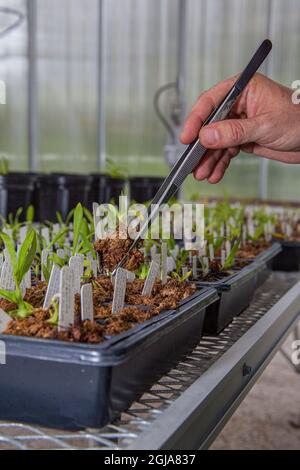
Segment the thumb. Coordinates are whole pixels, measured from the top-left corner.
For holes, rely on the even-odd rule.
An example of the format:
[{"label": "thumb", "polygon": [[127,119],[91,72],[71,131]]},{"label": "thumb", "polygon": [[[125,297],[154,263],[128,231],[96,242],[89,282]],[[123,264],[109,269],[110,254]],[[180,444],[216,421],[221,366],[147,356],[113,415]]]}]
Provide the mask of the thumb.
[{"label": "thumb", "polygon": [[257,118],[251,118],[249,119],[233,119],[217,122],[202,128],[200,132],[200,141],[204,147],[214,149],[221,149],[239,146],[251,142],[257,142],[263,132],[262,127]]}]

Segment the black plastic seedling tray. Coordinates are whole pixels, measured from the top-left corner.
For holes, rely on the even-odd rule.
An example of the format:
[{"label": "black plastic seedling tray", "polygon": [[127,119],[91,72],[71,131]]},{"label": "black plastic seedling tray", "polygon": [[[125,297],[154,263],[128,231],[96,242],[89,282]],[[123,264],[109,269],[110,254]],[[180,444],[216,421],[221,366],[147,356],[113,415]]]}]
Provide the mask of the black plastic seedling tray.
[{"label": "black plastic seedling tray", "polygon": [[218,302],[212,304],[207,308],[204,323],[204,334],[209,335],[215,335],[219,333],[232,321],[234,317],[238,315],[249,306],[255,292],[257,284],[257,277],[260,272],[266,268],[263,262],[254,262],[242,269],[237,273],[233,274],[227,278],[214,282],[198,283],[199,286],[206,287],[210,286],[218,290],[219,298]]},{"label": "black plastic seedling tray", "polygon": [[282,241],[281,244],[282,250],[274,259],[272,263],[272,269],[276,271],[286,271],[284,272],[300,271],[300,242],[286,241]]},{"label": "black plastic seedling tray", "polygon": [[194,347],[201,338],[205,313],[208,307],[219,299],[215,289],[205,288],[175,311],[165,312],[150,320],[97,346],[3,335],[0,338],[6,344],[6,365],[0,367],[0,420],[12,420],[71,430],[89,427],[98,428],[115,419],[148,389],[161,375],[167,371],[190,350]]}]

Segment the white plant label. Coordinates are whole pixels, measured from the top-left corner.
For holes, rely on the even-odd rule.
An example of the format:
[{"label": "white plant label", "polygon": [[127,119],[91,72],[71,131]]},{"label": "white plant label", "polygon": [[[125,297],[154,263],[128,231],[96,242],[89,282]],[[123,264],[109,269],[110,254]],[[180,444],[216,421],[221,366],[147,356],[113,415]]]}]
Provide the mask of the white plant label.
[{"label": "white plant label", "polygon": [[3,333],[6,329],[8,325],[11,321],[12,320],[10,316],[5,313],[1,308],[0,310],[0,333]]},{"label": "white plant label", "polygon": [[92,284],[86,284],[82,286],[81,291],[81,320],[84,321],[88,320],[93,321],[94,321],[94,317],[93,296],[93,291]]},{"label": "white plant label", "polygon": [[155,245],[153,245],[150,250],[151,259],[153,260],[155,256],[157,253],[157,246]]},{"label": "white plant label", "polygon": [[54,224],[52,229],[52,233],[54,237],[59,233],[60,229],[60,225],[58,224]]},{"label": "white plant label", "polygon": [[167,259],[167,269],[168,273],[169,273],[176,269],[176,264],[174,258],[169,256]]},{"label": "white plant label", "polygon": [[126,273],[127,271],[127,281],[132,282],[134,281],[136,277],[134,273],[130,271],[127,270]]},{"label": "white plant label", "polygon": [[28,226],[22,226],[20,229],[20,243],[22,244],[24,241],[26,237],[28,228],[26,227]]},{"label": "white plant label", "polygon": [[48,286],[43,306],[44,309],[50,308],[49,307],[54,296],[59,293],[60,285],[60,269],[57,265],[53,264]]},{"label": "white plant label", "polygon": [[76,257],[71,257],[69,261],[69,267],[73,270],[74,276],[74,290],[75,294],[79,294],[80,293],[81,281],[82,276],[83,278],[84,270],[84,258],[83,258],[79,256],[74,256]]},{"label": "white plant label", "polygon": [[57,251],[57,255],[59,258],[64,259],[66,254],[64,249],[58,249]]},{"label": "white plant label", "polygon": [[121,268],[120,267],[117,271],[114,282],[114,292],[112,310],[112,314],[116,314],[121,311],[124,307],[126,290],[127,280],[127,271]]},{"label": "white plant label", "polygon": [[1,273],[4,261],[4,257],[2,253],[0,255],[0,273]]},{"label": "white plant label", "polygon": [[10,262],[6,260],[3,264],[3,265],[0,278],[0,285],[1,289],[9,291],[14,291],[16,286],[13,277],[13,271],[12,266]]},{"label": "white plant label", "polygon": [[176,244],[174,248],[171,252],[172,256],[176,259],[178,254],[179,254],[179,246],[177,245]]},{"label": "white plant label", "polygon": [[209,270],[209,261],[208,257],[204,257],[203,260],[203,262],[204,266],[203,271],[205,275],[208,274]]},{"label": "white plant label", "polygon": [[59,318],[58,327],[59,331],[68,328],[74,324],[74,310],[75,304],[74,283],[74,279],[73,270],[66,266],[62,268],[60,275],[59,294],[60,292],[59,311]]},{"label": "white plant label", "polygon": [[47,244],[47,246],[50,242],[49,228],[47,227],[43,227],[41,231],[41,235],[45,240]]},{"label": "white plant label", "polygon": [[43,249],[41,255],[41,280],[44,281],[45,281],[45,277],[44,276],[42,267],[47,265],[47,263],[48,257],[50,253],[49,250]]},{"label": "white plant label", "polygon": [[10,260],[10,256],[9,252],[7,248],[5,248],[3,252],[4,256],[4,260],[10,263],[11,262]]},{"label": "white plant label", "polygon": [[97,254],[97,269],[100,274],[101,272],[101,259],[99,254]]},{"label": "white plant label", "polygon": [[98,216],[98,211],[99,205],[96,203],[94,203],[93,206],[93,213],[94,223],[95,237],[95,241],[98,241],[99,238],[97,234],[97,228],[100,221],[101,220],[99,214]]},{"label": "white plant label", "polygon": [[30,289],[32,287],[31,276],[31,269],[29,269],[25,275],[24,277],[24,281],[25,289]]},{"label": "white plant label", "polygon": [[92,260],[91,263],[91,269],[93,273],[94,276],[96,277],[98,273],[98,262],[96,260]]},{"label": "white plant label", "polygon": [[186,276],[188,274],[189,270],[187,267],[183,267],[182,270],[182,276]]},{"label": "white plant label", "polygon": [[222,268],[225,264],[226,260],[226,252],[227,251],[223,250],[221,252],[221,262]]},{"label": "white plant label", "polygon": [[[155,254],[152,259],[152,261],[157,262],[155,263],[159,264],[160,269],[161,267],[161,255],[159,254]],[[161,278],[160,274],[160,270],[159,268],[158,276],[157,277],[159,281]]]},{"label": "white plant label", "polygon": [[226,256],[228,257],[230,255],[232,247],[231,248],[231,243],[228,239],[225,244],[226,252]]},{"label": "white plant label", "polygon": [[153,288],[154,285],[156,280],[159,275],[160,267],[160,265],[154,261],[151,262],[151,263],[149,272],[146,280],[144,286],[142,293],[143,296],[151,296]]},{"label": "white plant label", "polygon": [[161,276],[162,284],[166,284],[167,280],[167,254],[168,252],[167,245],[166,243],[162,243],[161,248]]},{"label": "white plant label", "polygon": [[198,258],[197,256],[193,256],[192,260],[192,264],[193,278],[196,279],[197,279],[198,275],[198,270],[197,272],[198,264]]}]

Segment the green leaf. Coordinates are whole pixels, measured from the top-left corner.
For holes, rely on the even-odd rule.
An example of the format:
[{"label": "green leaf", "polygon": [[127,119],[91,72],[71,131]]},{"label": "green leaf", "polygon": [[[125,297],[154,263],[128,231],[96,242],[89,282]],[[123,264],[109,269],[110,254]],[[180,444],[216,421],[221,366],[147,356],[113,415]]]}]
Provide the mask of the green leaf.
[{"label": "green leaf", "polygon": [[61,213],[57,211],[56,214],[57,220],[60,225],[64,225],[64,222],[61,214],[59,214]]},{"label": "green leaf", "polygon": [[67,227],[70,223],[73,216],[75,210],[73,209],[72,209],[67,216],[66,221],[66,222]]},{"label": "green leaf", "polygon": [[65,236],[69,231],[69,229],[67,228],[62,228],[51,241],[47,246],[46,249],[49,250]]},{"label": "green leaf", "polygon": [[92,226],[94,225],[94,221],[92,213],[86,208],[84,208],[83,211],[84,211],[84,215],[88,221],[91,225]]},{"label": "green leaf", "polygon": [[10,260],[13,268],[13,270],[15,270],[17,266],[17,258],[15,249],[15,245],[13,241],[7,234],[3,233],[2,232],[1,237],[10,256]]},{"label": "green leaf", "polygon": [[22,280],[27,272],[30,270],[32,264],[36,253],[37,243],[36,232],[32,229],[28,231],[28,232],[23,243],[22,244],[19,252],[17,264],[17,268],[15,272],[16,282],[17,286],[21,285]]},{"label": "green leaf", "polygon": [[240,240],[237,240],[231,250],[222,268],[225,271],[230,268],[231,268],[234,262],[236,254],[239,249],[240,245]]},{"label": "green leaf", "polygon": [[47,283],[49,283],[51,272],[46,265],[43,264],[42,266],[42,270],[44,278]]},{"label": "green leaf", "polygon": [[33,222],[34,218],[35,210],[34,212],[34,207],[31,205],[30,205],[27,210],[26,213],[26,219],[27,223],[31,224]]},{"label": "green leaf", "polygon": [[16,296],[15,292],[5,290],[1,289],[0,290],[0,296],[7,300],[8,301],[16,304],[17,302]]},{"label": "green leaf", "polygon": [[81,204],[79,203],[76,208],[74,212],[73,221],[73,238],[72,255],[75,256],[79,242],[79,240],[83,219],[83,209]]},{"label": "green leaf", "polygon": [[59,310],[58,305],[59,307],[58,300],[54,298],[51,302],[51,307],[53,310],[54,311],[52,316],[51,317],[48,321],[49,324],[53,325],[57,325],[59,320]]},{"label": "green leaf", "polygon": [[50,260],[52,260],[56,265],[60,267],[64,267],[66,264],[66,260],[61,258],[55,253],[51,253],[49,256]]}]

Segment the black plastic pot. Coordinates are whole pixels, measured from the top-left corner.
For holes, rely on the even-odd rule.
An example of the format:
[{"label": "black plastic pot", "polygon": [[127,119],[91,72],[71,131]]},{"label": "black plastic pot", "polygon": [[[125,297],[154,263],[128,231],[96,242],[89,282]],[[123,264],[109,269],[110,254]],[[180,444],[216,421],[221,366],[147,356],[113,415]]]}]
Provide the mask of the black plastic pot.
[{"label": "black plastic pot", "polygon": [[112,200],[118,205],[119,198],[125,191],[126,180],[119,178],[113,178],[107,175],[101,174],[93,174],[91,176],[92,180],[91,189],[89,194],[88,207],[91,211],[92,205],[95,202],[101,204],[109,204]]},{"label": "black plastic pot", "polygon": [[264,269],[263,269],[258,273],[257,278],[257,288],[258,288],[267,280],[271,273],[273,268],[273,263],[277,256],[281,253],[282,249],[281,244],[277,242],[276,242],[269,248],[265,250],[256,257],[255,260],[256,261],[262,262],[264,265]]},{"label": "black plastic pot", "polygon": [[164,178],[154,177],[133,177],[129,179],[130,190],[130,194],[131,200],[137,203],[144,203],[152,200],[156,194],[164,180]]},{"label": "black plastic pot", "polygon": [[300,242],[296,242],[282,241],[281,244],[282,251],[273,259],[272,265],[272,269],[276,271],[295,272],[300,270]]},{"label": "black plastic pot", "polygon": [[209,306],[205,315],[204,330],[204,334],[211,335],[215,335],[221,332],[224,328],[230,324],[234,317],[239,315],[244,310],[248,307],[251,302],[257,286],[257,276],[265,267],[264,263],[260,262],[254,262],[242,269],[237,273],[230,276],[226,279],[214,282],[198,283],[199,286],[212,287],[218,291],[219,297],[219,301]]},{"label": "black plastic pot", "polygon": [[6,342],[6,366],[1,367],[0,380],[1,397],[0,404],[0,420],[15,420],[58,428],[75,429],[90,427],[95,428],[100,427],[117,417],[124,411],[165,372],[169,369],[201,339],[204,318],[207,307],[218,299],[216,291],[212,289],[204,289],[175,311],[168,311],[98,346],[85,345],[2,335],[0,339]]},{"label": "black plastic pot", "polygon": [[60,212],[64,220],[71,210],[74,209],[79,202],[86,206],[87,206],[89,193],[91,188],[91,179],[89,176],[81,175],[66,175],[53,174],[49,175],[39,175],[37,182],[37,195],[39,210],[39,219],[41,222],[46,221],[57,222],[56,212]]},{"label": "black plastic pot", "polygon": [[15,215],[20,207],[21,208],[24,209],[19,219],[23,222],[26,218],[26,211],[29,206],[34,204],[34,194],[36,178],[36,174],[26,173],[10,173],[5,176],[7,183],[7,215],[11,214]]},{"label": "black plastic pot", "polygon": [[7,215],[7,180],[5,176],[1,176],[0,174],[0,213],[5,219]]}]

